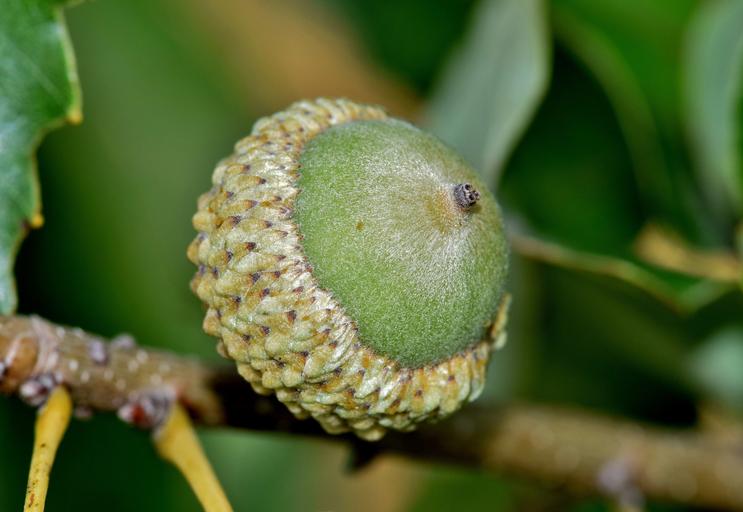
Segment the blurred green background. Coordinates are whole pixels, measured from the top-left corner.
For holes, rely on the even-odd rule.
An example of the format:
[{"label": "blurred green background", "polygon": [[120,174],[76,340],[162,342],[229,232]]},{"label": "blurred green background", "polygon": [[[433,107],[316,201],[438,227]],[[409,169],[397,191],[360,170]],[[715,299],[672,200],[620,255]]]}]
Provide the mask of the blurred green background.
[{"label": "blurred green background", "polygon": [[[50,133],[39,150],[39,166],[45,225],[27,238],[16,261],[21,311],[107,335],[130,332],[142,343],[217,360],[213,341],[201,332],[202,308],[187,286],[194,269],[185,257],[197,195],[209,187],[212,167],[259,118],[304,97],[339,96],[386,105],[391,113],[427,126],[460,150],[483,171],[501,200],[514,241],[511,290],[515,298],[507,348],[495,355],[483,401],[526,400],[583,408],[646,422],[683,427],[696,426],[707,409],[734,418],[743,408],[743,301],[740,266],[743,128],[743,2],[678,0],[401,0],[393,3],[368,0],[218,0],[97,0],[66,11],[84,96],[84,123]],[[609,503],[471,470],[431,467],[384,456],[359,474],[346,473],[346,450],[333,444],[275,435],[209,429],[200,436],[236,510],[272,511],[341,510],[429,511],[460,510],[611,510]],[[154,453],[148,435],[105,415],[73,422],[55,463],[47,510],[196,511],[200,508],[184,480]],[[0,412],[0,511],[21,509],[31,448],[34,411],[13,399],[1,399]],[[647,510],[686,510],[652,503]]]}]

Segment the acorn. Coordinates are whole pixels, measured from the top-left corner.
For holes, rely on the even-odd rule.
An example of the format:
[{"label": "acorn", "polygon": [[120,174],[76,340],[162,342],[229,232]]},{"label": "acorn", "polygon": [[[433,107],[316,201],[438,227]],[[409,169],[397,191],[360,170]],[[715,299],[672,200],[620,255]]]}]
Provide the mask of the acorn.
[{"label": "acorn", "polygon": [[482,392],[490,352],[504,343],[508,296],[504,288],[509,256],[500,210],[492,195],[464,160],[435,137],[407,123],[387,116],[382,109],[345,100],[320,99],[295,103],[286,110],[256,121],[251,134],[236,144],[234,153],[216,165],[212,189],[200,197],[193,223],[199,234],[189,247],[188,258],[199,267],[190,287],[207,306],[204,330],[219,339],[219,352],[236,362],[239,372],[259,394],[275,394],[298,418],[313,417],[331,434],[352,431],[367,441],[381,438],[388,429],[410,431],[422,422],[446,417]]}]

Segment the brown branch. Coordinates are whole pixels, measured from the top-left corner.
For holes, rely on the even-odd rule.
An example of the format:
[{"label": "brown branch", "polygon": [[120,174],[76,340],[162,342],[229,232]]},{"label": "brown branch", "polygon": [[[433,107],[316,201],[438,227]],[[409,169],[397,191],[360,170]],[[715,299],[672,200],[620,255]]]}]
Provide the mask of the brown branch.
[{"label": "brown branch", "polygon": [[[63,384],[69,389],[78,413],[89,411],[117,411],[122,415],[134,415],[132,423],[146,422],[147,409],[175,397],[205,424],[219,424],[222,420],[222,408],[209,383],[219,371],[195,360],[165,352],[138,347],[131,338],[122,337],[109,341],[76,328],[62,327],[37,317],[0,317],[0,393],[15,394],[32,405],[40,405],[56,385]],[[132,409],[135,405],[144,410]]]},{"label": "brown branch", "polygon": [[447,421],[423,427],[413,434],[390,433],[377,443],[367,443],[350,436],[332,436],[325,434],[316,422],[297,420],[274,398],[258,396],[230,367],[212,368],[172,354],[138,348],[122,341],[104,344],[100,338],[76,329],[62,328],[38,318],[10,317],[0,321],[0,390],[36,404],[43,401],[44,390],[61,383],[69,388],[76,406],[104,411],[117,411],[126,420],[146,426],[157,424],[159,399],[181,401],[199,423],[314,436],[349,442],[363,463],[379,453],[395,453],[416,459],[467,466],[500,474],[524,477],[577,492],[605,495],[630,507],[648,499],[743,511],[743,444],[694,431],[674,431],[638,425],[587,413],[529,405],[513,405],[487,409],[470,406]]}]

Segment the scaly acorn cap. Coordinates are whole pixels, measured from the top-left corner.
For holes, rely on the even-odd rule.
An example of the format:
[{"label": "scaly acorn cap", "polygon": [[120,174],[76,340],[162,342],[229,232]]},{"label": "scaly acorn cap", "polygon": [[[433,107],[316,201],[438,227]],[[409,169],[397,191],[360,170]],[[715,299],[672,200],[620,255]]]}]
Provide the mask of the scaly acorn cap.
[{"label": "scaly acorn cap", "polygon": [[380,439],[387,429],[412,430],[419,422],[445,417],[480,394],[491,349],[504,343],[508,296],[504,291],[508,256],[500,212],[494,198],[461,157],[432,136],[404,122],[390,118],[381,109],[344,100],[321,99],[296,103],[284,111],[257,121],[251,135],[236,144],[234,154],[217,164],[211,190],[200,197],[193,223],[199,234],[189,247],[188,258],[198,266],[191,288],[207,304],[204,331],[220,339],[220,352],[237,362],[238,371],[261,394],[273,393],[298,417],[314,416],[330,434],[352,431],[366,440]]}]

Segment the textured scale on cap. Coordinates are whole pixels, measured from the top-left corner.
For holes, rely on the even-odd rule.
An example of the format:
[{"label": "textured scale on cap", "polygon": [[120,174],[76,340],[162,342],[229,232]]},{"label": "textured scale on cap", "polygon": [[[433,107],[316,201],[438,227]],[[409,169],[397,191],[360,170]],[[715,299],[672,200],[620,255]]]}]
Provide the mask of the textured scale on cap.
[{"label": "textured scale on cap", "polygon": [[421,365],[407,365],[365,344],[357,324],[333,293],[320,285],[303,248],[303,238],[294,219],[303,149],[311,140],[328,129],[348,123],[389,119],[382,109],[342,100],[322,100],[298,102],[284,111],[257,121],[250,136],[237,143],[233,154],[219,163],[214,171],[212,189],[200,198],[193,223],[199,233],[188,249],[188,256],[199,268],[190,286],[208,307],[204,323],[204,331],[220,339],[220,352],[237,362],[238,371],[261,394],[273,393],[298,417],[314,416],[329,433],[352,431],[364,439],[379,439],[387,429],[410,430],[422,421],[445,417],[481,393],[490,351],[504,339],[508,297],[503,293],[496,316],[482,330],[482,337],[449,357]]}]

